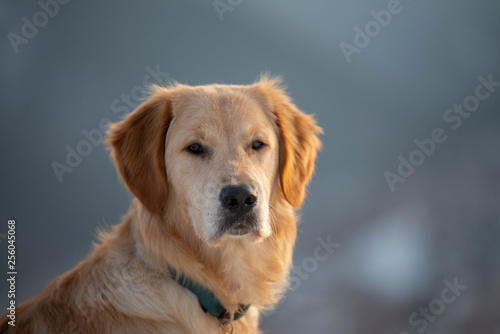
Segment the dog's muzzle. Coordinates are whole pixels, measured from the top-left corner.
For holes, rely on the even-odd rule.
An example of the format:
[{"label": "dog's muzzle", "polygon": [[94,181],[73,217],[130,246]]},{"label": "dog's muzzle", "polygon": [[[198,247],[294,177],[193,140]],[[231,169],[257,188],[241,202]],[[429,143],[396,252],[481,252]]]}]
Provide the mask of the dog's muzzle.
[{"label": "dog's muzzle", "polygon": [[256,219],[254,211],[258,198],[255,191],[252,191],[251,187],[246,185],[232,185],[221,188],[219,199],[222,209],[223,219],[221,229],[223,234],[227,231],[233,235],[242,235],[247,234],[251,230],[256,228]]}]

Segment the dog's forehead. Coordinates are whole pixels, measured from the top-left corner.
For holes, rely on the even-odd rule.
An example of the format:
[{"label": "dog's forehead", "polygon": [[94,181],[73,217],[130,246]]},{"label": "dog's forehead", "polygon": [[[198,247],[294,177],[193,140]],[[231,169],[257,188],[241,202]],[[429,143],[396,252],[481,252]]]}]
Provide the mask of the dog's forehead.
[{"label": "dog's forehead", "polygon": [[197,130],[198,133],[204,129],[211,129],[211,131],[224,130],[224,133],[237,132],[239,133],[251,131],[252,128],[265,128],[271,125],[265,106],[255,97],[255,92],[248,86],[211,85],[205,86],[191,87],[187,90],[177,99],[173,105],[174,120],[176,120],[176,125],[180,126],[186,130]]}]

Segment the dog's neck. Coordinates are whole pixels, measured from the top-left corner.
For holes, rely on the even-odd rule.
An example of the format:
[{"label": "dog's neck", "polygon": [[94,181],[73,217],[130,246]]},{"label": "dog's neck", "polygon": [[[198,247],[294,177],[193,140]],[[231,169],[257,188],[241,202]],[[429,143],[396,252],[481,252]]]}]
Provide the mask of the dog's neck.
[{"label": "dog's neck", "polygon": [[179,221],[184,216],[174,216],[167,211],[163,217],[151,214],[136,200],[132,205],[125,221],[135,220],[135,223],[129,225],[133,230],[131,234],[137,250],[137,254],[148,266],[169,276],[167,267],[171,266],[191,279],[211,290],[230,313],[236,311],[241,304],[251,304],[260,309],[269,309],[278,301],[287,287],[287,278],[292,259],[292,251],[296,233],[294,214],[289,204],[278,200],[273,206],[274,212],[269,216],[274,218],[271,223],[273,234],[259,243],[252,243],[243,239],[230,239],[216,247],[209,246],[198,238],[192,230],[191,221]]}]

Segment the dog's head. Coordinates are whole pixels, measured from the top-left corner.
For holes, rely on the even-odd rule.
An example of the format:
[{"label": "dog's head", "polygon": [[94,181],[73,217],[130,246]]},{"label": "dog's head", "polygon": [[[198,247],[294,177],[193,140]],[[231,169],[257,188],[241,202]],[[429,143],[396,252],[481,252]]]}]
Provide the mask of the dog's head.
[{"label": "dog's head", "polygon": [[297,109],[280,86],[280,80],[263,77],[251,86],[214,85],[193,87],[176,84],[168,88],[154,87],[148,99],[122,121],[111,126],[107,140],[120,176],[134,196],[153,214],[163,214],[168,202],[185,207],[196,234],[208,244],[216,245],[226,238],[248,238],[254,242],[269,236],[272,232],[270,214],[273,201],[283,198],[295,207],[299,207],[303,200],[307,183],[312,175],[316,153],[321,144],[316,135],[321,131],[312,118]]}]

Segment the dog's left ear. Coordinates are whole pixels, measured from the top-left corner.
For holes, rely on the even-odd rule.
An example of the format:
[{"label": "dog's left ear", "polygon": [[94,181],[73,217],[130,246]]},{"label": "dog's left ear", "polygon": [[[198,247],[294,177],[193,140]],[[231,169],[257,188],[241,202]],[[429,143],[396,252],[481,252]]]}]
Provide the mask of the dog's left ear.
[{"label": "dog's left ear", "polygon": [[164,160],[166,135],[172,116],[169,89],[155,86],[147,100],[121,121],[111,125],[108,131],[106,141],[111,151],[111,155],[117,168],[119,175],[133,195],[152,213],[161,213],[166,203],[167,193],[167,179]]},{"label": "dog's left ear", "polygon": [[256,87],[267,99],[267,103],[276,120],[280,134],[280,178],[282,190],[285,197],[290,204],[296,208],[300,207],[304,199],[306,191],[306,187],[313,173],[317,152],[321,147],[321,143],[317,135],[323,133],[322,129],[317,126],[313,117],[302,112],[294,105],[281,86],[281,78],[275,78],[271,79],[264,75],[259,82],[256,83]]}]

